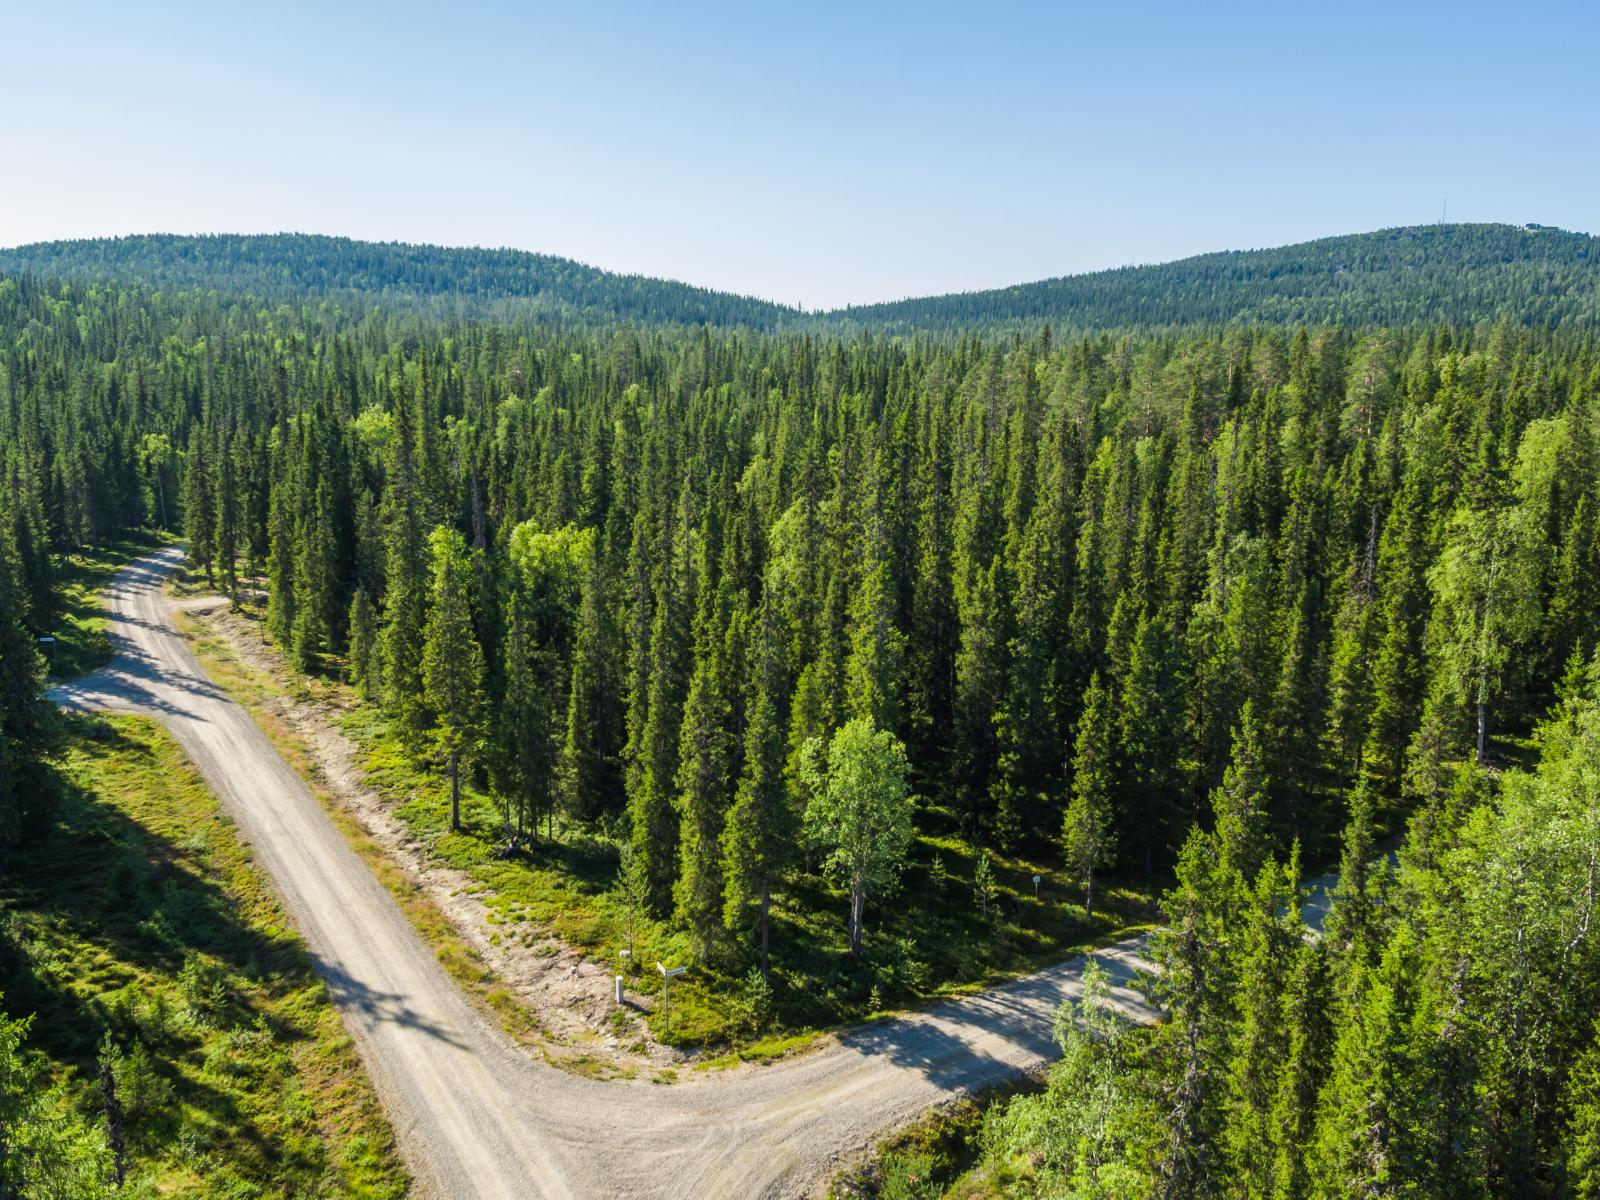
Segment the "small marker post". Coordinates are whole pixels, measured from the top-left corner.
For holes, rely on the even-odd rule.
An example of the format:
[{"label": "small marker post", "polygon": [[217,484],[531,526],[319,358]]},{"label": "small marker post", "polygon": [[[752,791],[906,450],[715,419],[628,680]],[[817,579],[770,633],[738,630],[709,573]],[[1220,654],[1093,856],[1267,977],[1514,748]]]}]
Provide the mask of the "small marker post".
[{"label": "small marker post", "polygon": [[656,965],[663,979],[663,1009],[665,1034],[670,1036],[670,1012],[669,983],[670,979],[684,973],[688,967],[682,966],[667,968],[659,959]]}]

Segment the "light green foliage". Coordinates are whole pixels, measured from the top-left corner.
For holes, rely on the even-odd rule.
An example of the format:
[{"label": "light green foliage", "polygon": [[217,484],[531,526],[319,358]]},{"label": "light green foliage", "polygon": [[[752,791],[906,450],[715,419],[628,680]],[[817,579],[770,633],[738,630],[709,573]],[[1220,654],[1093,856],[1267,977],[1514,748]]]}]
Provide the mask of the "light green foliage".
[{"label": "light green foliage", "polygon": [[593,529],[568,525],[548,531],[533,519],[520,524],[512,531],[509,544],[511,561],[520,569],[530,589],[549,593],[554,604],[568,611],[575,609],[582,585],[583,573],[594,551],[595,533]]},{"label": "light green foliage", "polygon": [[1536,632],[1540,616],[1541,568],[1539,531],[1529,525],[1532,514],[1486,487],[1452,514],[1443,548],[1428,576],[1435,598],[1434,632],[1442,675],[1457,700],[1477,709],[1479,758],[1485,750],[1489,707],[1498,698],[1517,650]]},{"label": "light green foliage", "polygon": [[36,1064],[28,1059],[24,1045],[31,1019],[12,1020],[0,1011],[0,1194],[61,1200],[101,1200],[115,1195],[111,1150],[103,1132],[77,1113],[67,1087],[50,1085]]},{"label": "light green foliage", "polygon": [[1600,1023],[1592,1030],[1589,1044],[1570,1075],[1564,1098],[1564,1115],[1570,1123],[1570,1135],[1565,1156],[1565,1171],[1577,1200],[1596,1200],[1600,1195]]},{"label": "light green foliage", "polygon": [[856,719],[841,727],[825,750],[818,740],[807,745],[803,773],[812,794],[805,815],[806,836],[825,850],[824,865],[831,876],[843,882],[850,891],[850,942],[852,953],[860,954],[865,904],[868,895],[890,893],[898,883],[900,871],[913,836],[913,806],[906,783],[907,764],[903,747],[890,732],[875,730],[867,721]]},{"label": "light green foliage", "polygon": [[988,920],[996,915],[995,908],[998,897],[998,889],[995,879],[990,857],[987,851],[981,851],[974,869],[972,885],[972,893],[975,910],[981,919]]},{"label": "light green foliage", "polygon": [[1050,1068],[1046,1090],[1041,1095],[1021,1097],[993,1110],[983,1129],[984,1150],[992,1160],[1022,1159],[1030,1164],[1032,1194],[1078,1200],[1114,1200],[1147,1194],[1151,1181],[1142,1155],[1146,1124],[1151,1118],[1140,1059],[1145,1034],[1126,1020],[1112,1005],[1109,980],[1101,966],[1091,962],[1084,971],[1079,999],[1063,1004],[1055,1018],[1055,1036],[1062,1058]]},{"label": "light green foliage", "polygon": [[[0,908],[5,914],[0,983],[7,1012],[35,1014],[20,1047],[21,1023],[0,1018],[0,1179],[25,1185],[6,1196],[90,1200],[113,1195],[197,1200],[246,1195],[268,1200],[335,1194],[357,1200],[394,1200],[408,1189],[387,1122],[336,1010],[266,879],[178,745],[145,718],[71,718],[61,768],[67,782],[54,825],[0,875]],[[110,1067],[120,1113],[127,1186],[114,1190],[102,1066]]]}]

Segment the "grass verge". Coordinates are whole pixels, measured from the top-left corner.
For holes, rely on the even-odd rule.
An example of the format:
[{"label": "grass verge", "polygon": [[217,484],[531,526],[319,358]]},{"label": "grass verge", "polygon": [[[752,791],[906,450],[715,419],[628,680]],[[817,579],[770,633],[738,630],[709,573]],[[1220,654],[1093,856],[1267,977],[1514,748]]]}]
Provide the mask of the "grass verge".
[{"label": "grass verge", "polygon": [[100,596],[116,574],[132,560],[176,541],[173,535],[152,531],[136,531],[105,545],[56,557],[53,561],[61,619],[49,633],[56,639],[52,649],[46,654],[52,679],[71,679],[100,667],[112,658],[113,649],[105,631],[106,622]]},{"label": "grass verge", "polygon": [[[283,722],[266,702],[284,694],[285,688],[240,659],[223,640],[209,634],[198,620],[179,610],[173,618],[212,680],[247,710],[285,760],[301,775],[344,837],[394,899],[449,975],[463,990],[495,1012],[508,1033],[525,1044],[537,1044],[540,1030],[535,1016],[498,982],[491,970],[429,896],[366,831],[356,815],[319,783],[311,754],[301,737]],[[304,679],[286,683],[292,699],[314,700]]]},{"label": "grass verge", "polygon": [[[1049,965],[1142,928],[1150,915],[1144,895],[1111,889],[1091,922],[1042,863],[994,853],[991,863],[998,889],[985,916],[975,914],[973,886],[979,851],[955,834],[925,833],[918,839],[898,895],[872,899],[865,955],[857,961],[848,954],[845,896],[819,876],[802,876],[773,903],[773,985],[765,988],[744,959],[700,964],[672,985],[670,1031],[659,1003],[647,1016],[653,1036],[674,1046],[715,1047],[720,1053],[700,1064],[710,1068],[778,1058],[804,1047],[820,1033],[933,999],[973,992]],[[510,858],[502,854],[498,805],[482,787],[468,786],[463,803],[464,832],[448,828],[448,783],[406,748],[383,712],[334,679],[301,677],[279,667],[268,677],[190,619],[182,623],[215,681],[246,705],[308,778],[306,753],[263,703],[287,691],[341,711],[340,728],[360,749],[366,780],[436,860],[468,875],[490,915],[493,938],[520,938],[531,948],[553,936],[596,961],[614,964],[627,941],[627,914],[615,890],[620,828],[557,826],[557,834]],[[694,961],[687,938],[665,922],[640,918],[634,928],[632,992],[654,998],[661,987],[651,965]],[[452,970],[509,1019],[518,1003],[477,976],[483,966]],[[418,926],[445,959],[461,941],[437,909]],[[379,874],[400,872],[346,820],[347,830]],[[924,828],[951,824],[942,813],[928,813]],[[261,637],[257,611],[246,613]]]},{"label": "grass verge", "polygon": [[87,1113],[99,1112],[98,1063],[108,1034],[128,1140],[131,1194],[182,1197],[350,1197],[385,1200],[407,1194],[409,1179],[395,1152],[393,1133],[311,959],[234,828],[176,744],[147,718],[68,718],[62,792],[50,834],[15,857],[0,880],[0,984],[8,1012],[36,1014],[29,1043]]},{"label": "grass verge", "polygon": [[982,1194],[962,1186],[982,1159],[982,1132],[986,1112],[1017,1095],[1039,1090],[1040,1080],[1028,1076],[1018,1083],[992,1089],[942,1108],[880,1143],[867,1159],[839,1173],[830,1183],[826,1194],[830,1200],[942,1200],[957,1190],[966,1198]]}]

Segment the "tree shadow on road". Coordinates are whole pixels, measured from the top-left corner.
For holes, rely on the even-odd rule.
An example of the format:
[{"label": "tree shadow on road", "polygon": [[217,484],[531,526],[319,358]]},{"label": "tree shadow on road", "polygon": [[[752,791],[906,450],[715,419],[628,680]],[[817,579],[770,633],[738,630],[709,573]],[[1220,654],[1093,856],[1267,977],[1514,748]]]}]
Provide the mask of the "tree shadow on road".
[{"label": "tree shadow on road", "polygon": [[[916,1070],[931,1082],[955,1094],[966,1094],[1028,1071],[1055,1057],[1054,1020],[1059,1005],[1077,994],[1076,982],[1081,975],[1081,962],[1035,975],[977,995],[944,1002],[914,1016],[878,1022],[839,1036],[840,1045],[866,1056],[885,1057],[897,1066]],[[1139,1013],[1144,1007],[1133,987],[1144,964],[1136,951],[1117,945],[1095,956],[1107,970],[1119,1008]],[[975,1048],[978,1039],[999,1038],[1003,1048],[997,1055]]]},{"label": "tree shadow on road", "polygon": [[356,1013],[361,1021],[369,1027],[381,1023],[390,1023],[418,1030],[455,1048],[466,1049],[468,1044],[450,1032],[420,1016],[406,1002],[402,995],[375,990],[314,952],[311,956],[315,968],[326,984],[337,1006],[342,1010]]}]

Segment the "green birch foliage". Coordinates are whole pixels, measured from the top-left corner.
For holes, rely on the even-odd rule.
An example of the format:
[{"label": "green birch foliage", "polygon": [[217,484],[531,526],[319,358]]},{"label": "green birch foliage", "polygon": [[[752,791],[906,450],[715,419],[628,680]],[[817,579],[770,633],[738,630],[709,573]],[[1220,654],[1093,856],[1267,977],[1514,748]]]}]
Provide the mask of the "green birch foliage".
[{"label": "green birch foliage", "polygon": [[1148,1079],[1141,1061],[1143,1034],[1112,1006],[1110,979],[1102,967],[1091,961],[1084,970],[1079,998],[1064,1003],[1056,1016],[1053,1032],[1062,1057],[1050,1069],[1044,1094],[1021,1097],[990,1112],[982,1133],[985,1152],[994,1158],[1018,1158],[1028,1163],[1036,1194],[1087,1200],[1113,1200],[1148,1195],[1152,1184],[1144,1151],[1150,1124],[1155,1118],[1147,1095]]},{"label": "green birch foliage", "polygon": [[907,763],[903,746],[887,731],[876,730],[867,722],[857,718],[841,727],[825,750],[820,741],[808,743],[802,769],[811,795],[805,816],[806,837],[824,850],[823,864],[830,876],[844,885],[850,893],[849,936],[852,954],[860,954],[866,900],[869,895],[886,896],[894,891],[913,836],[913,803],[907,788]]}]

